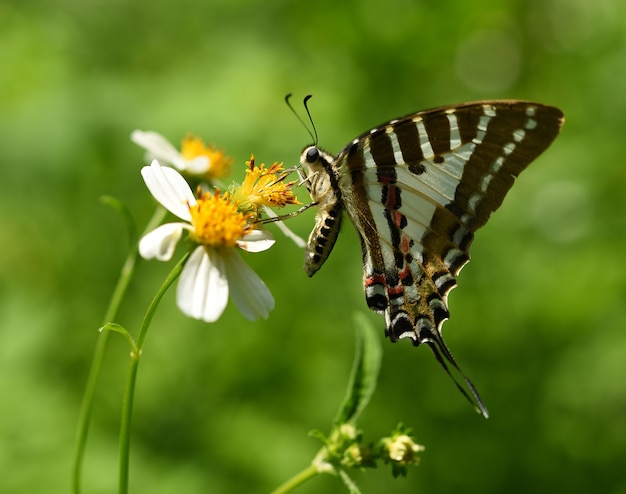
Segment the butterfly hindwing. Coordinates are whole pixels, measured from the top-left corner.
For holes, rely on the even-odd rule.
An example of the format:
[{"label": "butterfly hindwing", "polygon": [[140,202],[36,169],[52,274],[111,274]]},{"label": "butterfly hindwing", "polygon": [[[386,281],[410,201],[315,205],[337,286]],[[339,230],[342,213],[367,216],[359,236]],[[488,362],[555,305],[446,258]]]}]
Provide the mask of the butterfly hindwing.
[{"label": "butterfly hindwing", "polygon": [[[319,204],[317,222],[307,248],[311,275],[321,266],[330,252],[338,231],[325,229],[323,223],[329,215],[339,215],[344,208],[361,238],[365,294],[369,308],[385,314],[386,333],[392,341],[408,337],[416,345],[427,343],[447,372],[446,360],[460,371],[443,340],[440,328],[449,315],[447,295],[456,285],[456,276],[470,258],[469,251],[476,230],[486,223],[491,213],[499,207],[518,174],[550,144],[559,132],[563,116],[558,109],[535,103],[516,101],[487,101],[440,108],[415,114],[384,124],[353,140],[336,158],[312,146],[304,150],[301,162],[312,199]],[[486,411],[470,381],[460,373],[484,415]],[[329,231],[330,243],[320,232]]]}]

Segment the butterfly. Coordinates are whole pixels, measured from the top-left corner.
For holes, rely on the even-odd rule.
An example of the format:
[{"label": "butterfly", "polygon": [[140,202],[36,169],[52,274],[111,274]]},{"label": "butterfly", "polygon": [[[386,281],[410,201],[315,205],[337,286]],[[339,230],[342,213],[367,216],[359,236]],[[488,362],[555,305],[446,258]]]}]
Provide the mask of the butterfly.
[{"label": "butterfly", "polygon": [[[305,147],[301,154],[299,172],[317,209],[315,224],[305,248],[305,271],[310,277],[319,270],[330,254],[338,236],[344,211],[355,227],[361,242],[364,291],[368,308],[384,315],[387,335],[392,342],[408,338],[415,346],[426,344],[462,393],[487,418],[488,412],[475,387],[462,371],[443,340],[442,323],[449,318],[447,295],[457,285],[456,277],[470,258],[469,251],[475,233],[499,206],[518,175],[551,144],[558,134],[564,119],[560,109],[533,102],[510,100],[491,100],[441,107],[408,115],[376,127],[354,139],[336,157],[321,149],[316,143]],[[468,391],[455,378],[450,369],[459,373]]]}]

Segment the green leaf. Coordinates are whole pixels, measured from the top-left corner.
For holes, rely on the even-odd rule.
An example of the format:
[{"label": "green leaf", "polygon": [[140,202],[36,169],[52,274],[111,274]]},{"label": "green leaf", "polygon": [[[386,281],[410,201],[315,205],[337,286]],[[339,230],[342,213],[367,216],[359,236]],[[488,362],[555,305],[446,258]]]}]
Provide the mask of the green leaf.
[{"label": "green leaf", "polygon": [[382,350],[379,334],[372,325],[362,313],[355,313],[354,317],[356,328],[356,344],[354,361],[346,396],[335,420],[335,425],[346,423],[354,423],[367,405],[375,390],[379,373],[382,357]]},{"label": "green leaf", "polygon": [[116,323],[109,322],[100,328],[99,327],[99,332],[110,331],[118,333],[124,336],[129,343],[131,347],[131,352],[136,353],[139,351],[135,342],[131,334],[122,326]]}]

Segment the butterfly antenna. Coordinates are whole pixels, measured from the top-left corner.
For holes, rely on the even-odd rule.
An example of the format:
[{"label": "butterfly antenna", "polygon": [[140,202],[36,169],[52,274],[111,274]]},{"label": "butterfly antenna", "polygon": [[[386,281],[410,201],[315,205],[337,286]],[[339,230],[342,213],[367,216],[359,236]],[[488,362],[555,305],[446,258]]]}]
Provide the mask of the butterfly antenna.
[{"label": "butterfly antenna", "polygon": [[318,142],[318,134],[312,117],[308,106],[308,102],[312,97],[311,93],[304,98],[303,103],[304,106],[312,128],[313,130],[314,136],[314,145],[317,146]]},{"label": "butterfly antenna", "polygon": [[312,95],[307,95],[304,99],[304,105],[310,122],[313,129],[313,133],[309,128],[306,122],[302,118],[296,111],[290,101],[292,94],[291,92],[285,96],[285,101],[287,105],[292,112],[299,121],[305,128],[310,136],[313,140],[316,146],[318,141],[317,132],[307,105],[308,100],[310,99]]}]

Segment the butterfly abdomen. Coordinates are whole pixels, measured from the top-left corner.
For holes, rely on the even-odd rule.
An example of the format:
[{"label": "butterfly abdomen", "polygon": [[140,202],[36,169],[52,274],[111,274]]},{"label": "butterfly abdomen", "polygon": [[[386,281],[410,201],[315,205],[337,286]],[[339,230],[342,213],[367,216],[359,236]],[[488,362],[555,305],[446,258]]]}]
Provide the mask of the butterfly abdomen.
[{"label": "butterfly abdomen", "polygon": [[317,206],[316,222],[307,242],[305,253],[304,269],[309,277],[316,273],[328,257],[337,239],[340,230],[343,210],[341,190],[337,186],[336,177],[332,167],[333,160],[332,156],[320,150],[315,146],[307,146],[301,156],[301,166],[299,173],[310,194],[312,200]]},{"label": "butterfly abdomen", "polygon": [[324,210],[318,210],[318,214],[316,223],[309,237],[305,253],[305,260],[304,267],[305,271],[309,277],[316,273],[328,257],[335,243],[340,230],[342,215],[342,209],[338,203]]}]

